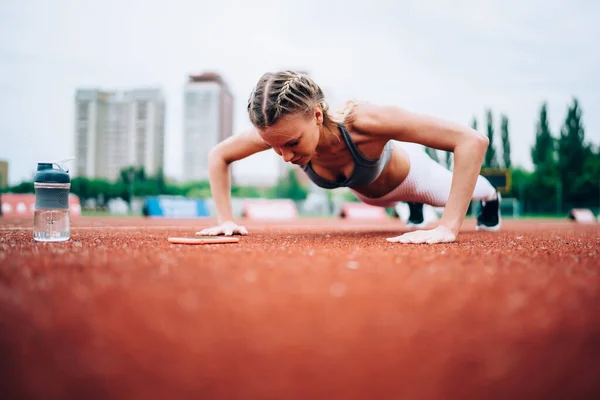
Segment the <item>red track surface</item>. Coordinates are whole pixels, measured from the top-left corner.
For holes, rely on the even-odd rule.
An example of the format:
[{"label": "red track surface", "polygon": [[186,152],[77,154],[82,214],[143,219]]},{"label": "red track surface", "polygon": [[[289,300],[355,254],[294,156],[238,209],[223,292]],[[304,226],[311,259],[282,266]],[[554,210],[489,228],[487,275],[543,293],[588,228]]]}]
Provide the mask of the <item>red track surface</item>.
[{"label": "red track surface", "polygon": [[496,399],[600,398],[600,226],[582,226],[567,222],[507,222],[500,233],[474,233],[472,221],[467,221],[457,243],[442,245],[398,245],[384,241],[404,229],[399,221],[372,224],[333,220],[303,220],[288,224],[246,224],[251,233],[238,244],[192,246],[168,244],[167,236],[191,234],[213,221],[82,218],[74,223],[71,240],[63,244],[34,243],[29,221],[0,220],[0,356],[2,398],[73,399],[112,398],[135,399],[215,398],[232,399]]}]

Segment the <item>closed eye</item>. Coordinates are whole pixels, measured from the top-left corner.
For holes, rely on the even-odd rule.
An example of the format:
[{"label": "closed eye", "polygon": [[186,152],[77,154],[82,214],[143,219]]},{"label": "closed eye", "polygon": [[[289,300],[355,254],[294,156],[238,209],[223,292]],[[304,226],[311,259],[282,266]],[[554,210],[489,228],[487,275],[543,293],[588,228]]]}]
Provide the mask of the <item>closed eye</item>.
[{"label": "closed eye", "polygon": [[294,140],[293,140],[285,144],[286,147],[293,147],[298,145],[300,140],[303,137],[301,136]]}]

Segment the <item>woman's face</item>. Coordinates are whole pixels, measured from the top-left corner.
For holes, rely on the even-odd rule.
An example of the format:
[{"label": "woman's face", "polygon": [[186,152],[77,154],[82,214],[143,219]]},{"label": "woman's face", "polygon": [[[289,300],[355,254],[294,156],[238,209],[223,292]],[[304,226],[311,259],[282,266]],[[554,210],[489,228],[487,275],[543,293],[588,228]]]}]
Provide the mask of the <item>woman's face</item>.
[{"label": "woman's face", "polygon": [[320,105],[315,108],[315,112],[311,115],[299,114],[292,115],[281,118],[272,126],[258,130],[259,134],[264,142],[273,148],[275,152],[281,156],[285,162],[289,162],[299,165],[306,165],[310,160],[314,154],[319,142],[321,128],[323,121],[323,115]]}]

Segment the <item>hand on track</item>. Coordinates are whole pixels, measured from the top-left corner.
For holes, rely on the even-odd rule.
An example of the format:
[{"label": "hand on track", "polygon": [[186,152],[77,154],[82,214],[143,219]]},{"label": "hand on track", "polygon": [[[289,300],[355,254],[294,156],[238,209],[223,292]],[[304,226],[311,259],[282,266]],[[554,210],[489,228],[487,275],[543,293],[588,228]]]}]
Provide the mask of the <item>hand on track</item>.
[{"label": "hand on track", "polygon": [[216,236],[219,235],[231,236],[235,234],[244,235],[248,235],[247,229],[243,226],[238,226],[235,222],[231,221],[227,221],[214,227],[204,229],[196,233],[196,235]]},{"label": "hand on track", "polygon": [[428,230],[420,230],[403,234],[399,236],[387,239],[387,241],[395,243],[412,243],[417,244],[424,243],[428,244],[443,243],[450,243],[456,241],[456,235],[444,226],[439,226],[434,229]]}]

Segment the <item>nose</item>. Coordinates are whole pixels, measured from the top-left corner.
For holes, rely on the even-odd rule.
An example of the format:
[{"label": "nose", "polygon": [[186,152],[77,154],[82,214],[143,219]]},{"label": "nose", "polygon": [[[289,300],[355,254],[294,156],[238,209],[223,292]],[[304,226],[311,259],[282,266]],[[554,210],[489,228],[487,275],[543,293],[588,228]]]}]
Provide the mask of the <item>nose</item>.
[{"label": "nose", "polygon": [[281,155],[284,161],[287,162],[291,161],[293,158],[294,157],[294,153],[292,151],[281,149]]}]

